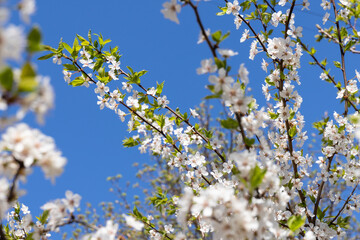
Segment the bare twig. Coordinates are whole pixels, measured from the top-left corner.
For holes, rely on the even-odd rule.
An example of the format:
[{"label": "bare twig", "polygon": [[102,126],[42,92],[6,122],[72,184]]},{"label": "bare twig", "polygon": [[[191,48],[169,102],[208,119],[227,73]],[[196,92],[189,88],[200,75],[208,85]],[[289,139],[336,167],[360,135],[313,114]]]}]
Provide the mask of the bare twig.
[{"label": "bare twig", "polygon": [[330,225],[334,224],[335,220],[339,217],[341,213],[349,202],[357,187],[359,183],[357,183],[349,196],[342,207],[338,213],[332,220],[329,225]]},{"label": "bare twig", "polygon": [[[325,182],[323,179],[322,181],[319,188],[316,201],[314,206],[314,210],[313,212],[314,216],[312,220],[312,222],[314,225],[316,224],[317,212],[320,202],[321,198],[321,196],[324,186]],[[329,172],[331,167],[331,163],[335,155],[334,153],[334,155],[328,158],[327,172]]]},{"label": "bare twig", "polygon": [[190,5],[194,12],[196,17],[197,22],[200,28],[204,38],[208,45],[211,51],[214,58],[217,58],[216,49],[216,45],[214,45],[210,42],[209,38],[206,33],[205,29],[201,20],[200,17],[197,6],[194,5],[191,0],[189,0],[187,3]]},{"label": "bare twig", "polygon": [[[342,39],[340,31],[340,28],[339,21],[336,21],[336,27],[337,31],[338,43],[340,51],[341,59],[341,68],[343,75],[344,84],[345,90],[344,97],[346,97],[347,99],[348,91],[346,90],[347,84],[347,80],[345,66],[345,52],[343,46]],[[333,8],[333,9],[335,16],[335,20],[337,17],[337,11],[336,7],[335,2],[336,1],[332,0],[331,1]],[[345,101],[345,109],[344,116],[347,116],[348,112],[348,101]]]}]

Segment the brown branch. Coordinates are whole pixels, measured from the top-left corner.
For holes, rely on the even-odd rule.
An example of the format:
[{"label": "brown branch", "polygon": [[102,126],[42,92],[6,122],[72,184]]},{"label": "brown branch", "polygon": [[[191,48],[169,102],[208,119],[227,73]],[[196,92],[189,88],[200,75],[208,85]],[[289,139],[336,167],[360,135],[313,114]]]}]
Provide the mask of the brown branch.
[{"label": "brown branch", "polygon": [[[293,158],[293,146],[292,142],[293,140],[289,133],[290,131],[290,124],[288,120],[286,118],[285,122],[287,138],[288,138],[288,149],[287,149],[290,154],[291,158]],[[288,32],[291,16],[295,6],[296,0],[293,0],[290,7],[289,14],[285,23],[285,28],[284,39],[288,38],[287,30]],[[292,159],[291,161],[292,163],[294,174],[294,179],[298,178],[298,171],[296,162]],[[297,190],[300,199],[303,204],[306,205],[306,200],[304,195],[302,191],[301,190]],[[280,76],[283,75],[284,71],[284,64],[283,66],[284,61],[282,59],[280,62]],[[282,79],[281,78],[280,83],[278,88],[279,92],[279,96],[281,96],[280,92],[284,89],[283,88],[284,80]],[[282,103],[284,110],[286,107],[286,101],[282,96],[281,98]],[[307,216],[309,223],[312,219],[308,216]]]},{"label": "brown branch", "polygon": [[[304,43],[299,39],[298,40],[298,41],[302,47],[312,58],[319,67],[320,67],[325,73],[326,69],[318,60],[314,55],[313,53],[312,55]],[[339,86],[337,86],[337,84],[332,76],[328,73],[326,74],[328,78],[334,85],[338,90],[341,90],[341,87]],[[349,104],[355,109],[353,110],[359,111],[359,110],[353,102],[347,98],[344,99],[349,102]]]},{"label": "brown branch", "polygon": [[[324,186],[325,182],[323,179],[322,181],[319,188],[316,201],[315,203],[314,210],[313,212],[314,216],[312,220],[312,222],[314,225],[316,224],[317,212],[320,202],[321,198],[321,196]],[[328,157],[329,162],[328,160],[327,172],[329,172],[331,167],[331,163],[335,155],[335,154],[329,158]]]},{"label": "brown branch", "polygon": [[18,160],[14,157],[14,159],[18,164],[19,166],[15,175],[13,179],[12,184],[10,188],[7,200],[8,203],[13,202],[11,201],[15,200],[15,192],[16,182],[18,179],[21,173],[21,172],[25,167],[23,162]]},{"label": "brown branch", "polygon": [[3,230],[3,226],[4,225],[0,224],[0,240],[7,240],[7,239]]},{"label": "brown branch", "polygon": [[[94,230],[98,230],[98,227],[90,224],[86,222],[79,219],[76,219],[76,218],[72,213],[68,221],[65,222],[58,225],[56,226],[58,227],[62,227],[70,224],[75,223],[82,225],[90,229]],[[44,229],[43,231],[44,233],[52,231],[49,229]]]},{"label": "brown branch", "polygon": [[270,7],[270,8],[273,12],[277,12],[276,11],[272,5],[266,0],[263,1],[268,5],[266,6]]},{"label": "brown branch", "polygon": [[335,224],[334,223],[334,221],[339,217],[341,213],[344,209],[350,200],[356,189],[359,183],[358,182],[347,199],[342,207],[338,213],[330,223],[329,225]]},{"label": "brown branch", "polygon": [[196,17],[197,22],[206,41],[211,51],[214,58],[217,58],[216,50],[216,46],[211,43],[208,36],[207,35],[205,29],[201,20],[200,17],[198,10],[198,7],[193,4],[191,0],[189,0],[187,3],[190,5],[194,12]]},{"label": "brown branch", "polygon": [[266,53],[268,53],[267,49],[263,42],[260,39],[258,35],[255,31],[250,24],[250,21],[245,20],[239,13],[238,15],[239,19],[240,17],[242,21],[248,26],[251,31],[255,36],[255,37],[258,41],[262,48]]},{"label": "brown branch", "polygon": [[[164,234],[161,232],[150,224],[145,221],[142,219],[140,219],[143,223],[153,230],[161,234]],[[165,233],[164,235],[167,239],[172,240],[172,238],[171,238]]]},{"label": "brown branch", "polygon": [[[339,21],[337,20],[335,24],[336,24],[338,41],[340,43],[338,43],[340,51],[341,57],[341,68],[343,75],[344,84],[345,88],[345,92],[344,96],[347,98],[348,91],[346,90],[347,84],[347,80],[345,66],[345,52],[343,48],[342,40],[341,36],[340,29]],[[335,16],[335,20],[337,17],[337,11],[336,7],[335,2],[336,1],[332,0],[331,1],[333,8],[333,9]],[[345,109],[344,116],[347,116],[348,110],[348,101],[345,101]]]},{"label": "brown branch", "polygon": [[244,143],[246,148],[249,152],[250,148],[250,145],[249,147],[246,141],[247,138],[246,137],[244,129],[242,125],[241,118],[242,120],[242,114],[240,112],[236,112],[235,115],[237,119],[240,129],[240,132]]},{"label": "brown branch", "polygon": [[284,36],[285,40],[288,35],[287,34],[288,28],[289,30],[289,25],[291,18],[291,16],[295,6],[296,0],[293,0],[292,4],[291,5],[288,17],[285,24],[285,38]]},{"label": "brown branch", "polygon": [[262,24],[264,31],[265,33],[267,30],[267,25],[264,24],[261,11],[260,10],[257,3],[256,2],[255,0],[254,2],[253,2],[256,9],[260,18],[260,20]]}]

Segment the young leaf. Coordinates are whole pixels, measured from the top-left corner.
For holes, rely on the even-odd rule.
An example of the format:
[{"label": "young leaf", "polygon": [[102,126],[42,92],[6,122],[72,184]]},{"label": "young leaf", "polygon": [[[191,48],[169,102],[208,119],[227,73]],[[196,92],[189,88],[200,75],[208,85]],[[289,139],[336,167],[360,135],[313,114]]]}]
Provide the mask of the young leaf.
[{"label": "young leaf", "polygon": [[220,122],[222,127],[226,128],[227,129],[234,129],[238,128],[239,125],[237,121],[233,119],[229,118],[225,120],[221,120]]},{"label": "young leaf", "polygon": [[18,86],[18,90],[21,92],[28,92],[32,91],[37,87],[38,83],[36,80],[36,74],[33,68],[30,63],[26,63],[23,67],[21,71],[20,77],[20,81]]},{"label": "young leaf", "polygon": [[287,225],[288,223],[288,226],[292,232],[294,232],[304,225],[305,224],[306,216],[303,216],[303,217],[300,215],[293,215],[295,216],[291,216],[288,220]]},{"label": "young leaf", "polygon": [[0,74],[0,81],[1,85],[5,90],[10,91],[12,89],[13,83],[13,72],[11,68],[9,67],[7,67],[3,69]]},{"label": "young leaf", "polygon": [[41,34],[40,29],[36,26],[30,30],[30,31],[27,37],[28,43],[28,51],[33,52],[41,51],[42,50],[41,43]]},{"label": "young leaf", "polygon": [[250,173],[250,183],[251,189],[254,189],[260,186],[265,175],[267,170],[266,169],[262,169],[257,165],[252,169]]},{"label": "young leaf", "polygon": [[80,86],[81,86],[85,81],[83,78],[79,77],[75,78],[71,83],[70,81],[70,85],[75,86],[73,87]]},{"label": "young leaf", "polygon": [[54,56],[56,54],[54,53],[50,53],[48,54],[38,58],[38,60],[45,60],[50,58]]}]

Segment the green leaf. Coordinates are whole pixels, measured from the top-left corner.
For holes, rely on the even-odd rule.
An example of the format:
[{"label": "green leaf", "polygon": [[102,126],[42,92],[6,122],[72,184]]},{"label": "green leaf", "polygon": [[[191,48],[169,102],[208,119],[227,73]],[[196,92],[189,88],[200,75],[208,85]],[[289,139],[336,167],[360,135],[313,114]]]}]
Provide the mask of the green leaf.
[{"label": "green leaf", "polygon": [[86,39],[81,36],[77,34],[77,37],[80,41],[82,46],[88,46],[90,44]]},{"label": "green leaf", "polygon": [[218,69],[225,68],[226,67],[226,63],[224,59],[224,61],[219,60],[221,59],[216,58],[214,59],[215,61],[216,66],[217,64]]},{"label": "green leaf", "polygon": [[273,119],[277,119],[279,115],[279,113],[277,113],[269,112],[270,118]]},{"label": "green leaf", "polygon": [[62,41],[62,45],[71,55],[73,51],[72,49],[67,43],[63,42]]},{"label": "green leaf", "polygon": [[344,218],[340,216],[339,216],[337,220],[337,225],[342,228],[349,229],[350,226],[349,223],[351,219],[351,218],[352,217],[348,216]]},{"label": "green leaf", "polygon": [[72,46],[73,50],[79,47],[80,47],[79,42],[77,38],[75,38],[73,44],[73,48]]},{"label": "green leaf", "polygon": [[295,112],[294,111],[290,111],[290,115],[289,120],[292,120],[294,118],[295,114]]},{"label": "green leaf", "polygon": [[160,83],[161,84],[157,83],[156,91],[156,95],[161,95],[164,85],[164,82]]},{"label": "green leaf", "polygon": [[79,77],[75,78],[71,83],[70,81],[70,85],[74,86],[74,87],[78,86],[82,86],[85,81],[82,77]]},{"label": "green leaf", "polygon": [[316,50],[312,47],[310,51],[310,55],[314,55],[316,52]]},{"label": "green leaf", "polygon": [[148,71],[144,70],[143,70],[137,73],[139,74],[136,74],[140,77],[146,74]]},{"label": "green leaf", "polygon": [[40,216],[41,217],[35,217],[44,225],[45,225],[47,221],[48,215],[49,217],[49,212],[50,212],[49,210],[45,210]]},{"label": "green leaf", "polygon": [[225,120],[221,120],[220,122],[221,126],[225,128],[226,129],[237,129],[239,125],[237,121],[231,118],[229,118]]},{"label": "green leaf", "polygon": [[77,38],[75,38],[73,43],[72,52],[71,54],[74,59],[77,58],[78,53],[82,47],[81,48],[81,44],[80,46]]},{"label": "green leaf", "polygon": [[222,32],[219,30],[215,32],[211,35],[213,40],[218,43],[219,43],[222,35]]},{"label": "green leaf", "polygon": [[133,69],[129,66],[127,66],[128,70],[131,72],[132,76],[134,73]]},{"label": "green leaf", "polygon": [[325,217],[326,211],[327,211],[329,207],[327,207],[322,211],[320,208],[320,206],[317,210],[317,214],[316,214],[319,219],[320,220],[321,220]]},{"label": "green leaf", "polygon": [[28,42],[28,51],[33,52],[41,51],[42,50],[41,41],[41,34],[40,29],[36,26],[32,28],[28,34],[27,38]]},{"label": "green leaf", "polygon": [[262,182],[267,170],[266,169],[262,169],[257,165],[252,169],[250,173],[250,186],[252,190],[260,186]]},{"label": "green leaf", "polygon": [[311,201],[314,203],[316,202],[316,198],[312,195],[308,195]]},{"label": "green leaf", "polygon": [[129,138],[127,138],[123,140],[123,146],[126,147],[133,147],[139,145],[139,141],[135,140],[131,137]]},{"label": "green leaf", "polygon": [[172,144],[174,143],[174,141],[168,133],[166,136],[166,142]]},{"label": "green leaf", "polygon": [[67,69],[65,70],[74,71],[78,71],[78,69],[75,65],[71,64],[63,64],[63,66]]},{"label": "green leaf", "polygon": [[333,62],[335,66],[336,67],[340,69],[341,69],[341,63],[337,61],[333,61]]},{"label": "green leaf", "polygon": [[11,68],[9,67],[7,67],[3,69],[0,74],[0,83],[3,88],[8,91],[11,91],[13,84],[14,79],[13,78],[13,72]]},{"label": "green leaf", "polygon": [[289,131],[289,135],[292,139],[297,133],[297,131],[296,126],[293,126]]},{"label": "green leaf", "polygon": [[229,37],[230,33],[231,32],[228,32],[222,36],[220,41],[222,42],[224,40]]},{"label": "green leaf", "polygon": [[138,210],[136,206],[134,206],[133,210],[133,214],[137,217],[141,219],[142,219],[143,216],[142,215]]},{"label": "green leaf", "polygon": [[221,16],[226,14],[227,8],[228,7],[220,7],[218,8],[222,11],[215,14],[218,16]]},{"label": "green leaf", "polygon": [[46,45],[42,45],[42,49],[48,51],[56,52],[56,49],[50,46]]},{"label": "green leaf", "polygon": [[38,60],[45,60],[50,58],[54,56],[56,54],[54,53],[50,53],[48,54],[38,58]]},{"label": "green leaf", "polygon": [[248,145],[249,147],[253,145],[255,143],[255,139],[254,138],[250,139],[249,138],[245,138],[244,141],[247,147]]},{"label": "green leaf", "polygon": [[203,98],[205,99],[209,99],[220,98],[222,94],[220,91],[219,93],[211,95],[209,95]]},{"label": "green leaf", "polygon": [[303,216],[303,217],[300,215],[296,215],[292,216],[288,219],[287,224],[291,231],[294,232],[304,225],[305,224],[306,216]]},{"label": "green leaf", "polygon": [[104,45],[111,42],[111,41],[112,40],[108,39],[104,41],[103,40],[103,45]]},{"label": "green leaf", "polygon": [[99,71],[99,70],[103,65],[104,61],[101,59],[97,59],[97,61],[95,63],[94,67],[94,71]]},{"label": "green leaf", "polygon": [[36,74],[33,68],[30,63],[26,63],[23,67],[21,71],[20,77],[20,81],[18,86],[18,90],[21,92],[30,92],[32,91],[38,86],[38,82],[36,80]]},{"label": "green leaf", "polygon": [[91,43],[92,41],[91,28],[88,32],[88,38]]}]

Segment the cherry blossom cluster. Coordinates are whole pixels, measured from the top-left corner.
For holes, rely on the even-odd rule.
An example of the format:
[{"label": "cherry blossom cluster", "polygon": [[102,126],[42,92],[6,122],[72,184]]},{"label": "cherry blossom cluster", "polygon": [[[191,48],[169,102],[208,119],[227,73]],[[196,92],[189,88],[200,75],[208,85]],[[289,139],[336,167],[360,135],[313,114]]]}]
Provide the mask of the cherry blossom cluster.
[{"label": "cherry blossom cluster", "polygon": [[[200,226],[200,231],[205,235],[210,232],[214,234],[214,239],[230,239],[247,238],[251,239],[260,236],[271,238],[276,237],[285,237],[291,232],[280,228],[276,222],[277,211],[284,210],[289,199],[289,196],[280,184],[276,176],[277,170],[275,165],[271,171],[268,167],[263,182],[264,183],[259,190],[260,194],[268,196],[263,198],[251,197],[245,183],[237,182],[232,186],[218,183],[200,191],[196,196],[191,189],[185,189],[185,194],[178,201],[179,208],[178,217],[180,224],[185,230],[187,225],[191,224],[188,219],[190,218],[189,214],[197,218]],[[248,160],[236,157],[243,177],[249,177],[250,168],[255,165],[244,168],[242,164]],[[244,190],[235,194],[235,189],[242,189]]]},{"label": "cherry blossom cluster", "polygon": [[36,129],[32,129],[27,125],[22,123],[8,128],[6,132],[2,136],[0,143],[0,147],[2,156],[1,163],[1,173],[8,176],[14,176],[20,167],[21,169],[21,175],[27,176],[32,166],[37,166],[41,167],[46,177],[53,180],[63,172],[63,169],[66,163],[66,159],[62,155],[62,153],[58,150],[56,148],[53,138],[45,135]]},{"label": "cherry blossom cluster", "polygon": [[44,211],[48,211],[48,216],[47,227],[52,231],[58,231],[59,229],[58,227],[69,221],[71,221],[72,215],[77,207],[79,207],[81,198],[82,197],[78,194],[74,194],[70,191],[66,191],[65,196],[67,197],[66,198],[54,200],[45,204],[41,207]]},{"label": "cherry blossom cluster", "polygon": [[58,231],[59,227],[76,222],[85,226],[95,228],[95,227],[88,225],[84,222],[82,222],[74,216],[75,209],[79,207],[81,198],[79,194],[74,194],[70,191],[66,191],[65,198],[52,201],[45,204],[41,207],[44,211],[37,219],[35,223],[28,207],[23,204],[16,203],[14,206],[12,211],[8,212],[7,217],[7,225],[5,235],[12,236],[16,239],[50,239],[52,231]]},{"label": "cherry blossom cluster", "polygon": [[27,235],[31,232],[32,228],[32,217],[29,209],[26,205],[22,204],[20,208],[20,204],[16,204],[13,209],[15,209],[7,213],[7,221],[9,229],[8,235],[9,234],[13,234],[16,238],[21,239],[25,239]]},{"label": "cherry blossom cluster", "polygon": [[108,220],[106,223],[106,225],[102,227],[99,227],[96,232],[83,236],[83,239],[92,240],[113,240],[117,239],[118,224],[115,223],[114,224],[112,220]]},{"label": "cherry blossom cluster", "polygon": [[18,188],[17,180],[25,181],[28,174],[32,171],[32,167],[37,166],[41,167],[46,177],[53,180],[63,172],[63,169],[66,163],[66,159],[62,156],[61,152],[57,150],[53,139],[43,134],[39,130],[33,129],[23,123],[8,128],[2,136],[0,143],[1,152],[0,153],[0,174],[1,176],[0,180],[1,184],[0,191],[0,213],[2,218],[10,207],[19,196],[23,195],[23,191]]},{"label": "cherry blossom cluster", "polygon": [[[358,144],[360,133],[357,114],[348,119],[349,108],[357,109],[359,101],[357,83],[360,77],[356,70],[354,79],[346,79],[344,51],[356,52],[355,46],[358,42],[358,31],[352,37],[342,36],[345,28],[340,28],[339,21],[356,29],[351,20],[354,14],[349,9],[357,5],[353,1],[341,0],[337,11],[335,1],[324,0],[320,3],[324,10],[334,9],[335,26],[325,30],[318,26],[320,39],[326,38],[340,46],[341,62],[334,61],[334,66],[343,72],[344,86],[334,80],[334,76],[330,75],[326,60],[320,62],[315,56],[316,51],[303,42],[302,26],[295,26],[294,8],[300,5],[301,10],[309,10],[310,1],[282,0],[258,5],[257,1],[225,1],[218,16],[233,15],[236,29],[245,28],[239,42],[244,42],[251,38],[249,59],[254,60],[256,55],[263,55],[261,67],[266,74],[262,90],[268,105],[260,108],[251,91],[248,71],[242,63],[235,75],[228,63],[239,53],[231,49],[220,48],[221,42],[229,36],[220,31],[212,32],[204,27],[198,12],[199,2],[172,0],[164,3],[161,11],[166,19],[179,23],[178,15],[183,7],[190,6],[194,11],[201,30],[198,43],[206,42],[214,58],[202,59],[197,74],[209,74],[209,99],[218,99],[225,111],[218,123],[219,132],[191,123],[190,116],[201,121],[198,111],[191,109],[189,114],[171,108],[169,99],[162,92],[163,84],[147,88],[141,84],[141,78],[147,71],[136,72],[128,66],[128,73],[120,67],[120,55],[116,47],[106,51],[103,47],[111,40],[104,40],[100,34],[94,42],[90,31],[87,39],[78,35],[72,46],[61,42],[58,49],[48,48],[52,52],[43,59],[53,57],[55,64],[65,59],[63,74],[65,81],[72,86],[89,86],[94,83],[98,108],[113,110],[124,123],[127,116],[128,130],[134,135],[124,140],[124,146],[138,148],[141,153],[148,152],[164,161],[163,168],[178,177],[182,192],[170,197],[157,196],[163,207],[174,210],[178,227],[159,221],[159,228],[136,210],[132,216],[123,216],[127,225],[138,231],[145,229],[151,239],[160,239],[164,236],[169,239],[185,239],[198,229],[203,238],[226,239],[284,239],[299,236],[305,239],[330,239],[344,236],[351,215],[359,209],[359,196],[356,192],[359,183]],[[299,73],[303,52],[307,53],[321,70],[320,78],[334,84],[338,91],[338,97],[346,104],[343,116],[337,113],[313,124],[320,134],[321,141],[318,152],[307,151],[303,144],[309,137],[305,127],[305,118],[300,111],[303,100],[295,86],[301,84]],[[54,229],[68,220],[63,213],[67,209],[62,200],[48,204],[50,212],[49,225]],[[90,239],[115,239],[119,226],[112,221],[107,221],[105,226],[86,236]],[[125,79],[117,89],[112,87],[112,80],[119,80],[120,76]],[[37,161],[28,159],[22,160],[24,165]],[[254,30],[257,23],[262,27],[262,32]],[[226,139],[224,132],[231,132],[230,140]],[[250,9],[255,9],[251,14],[240,14]],[[323,20],[324,25],[330,16],[327,12]],[[329,202],[331,210],[325,207]],[[226,148],[230,141],[232,147]]]}]

